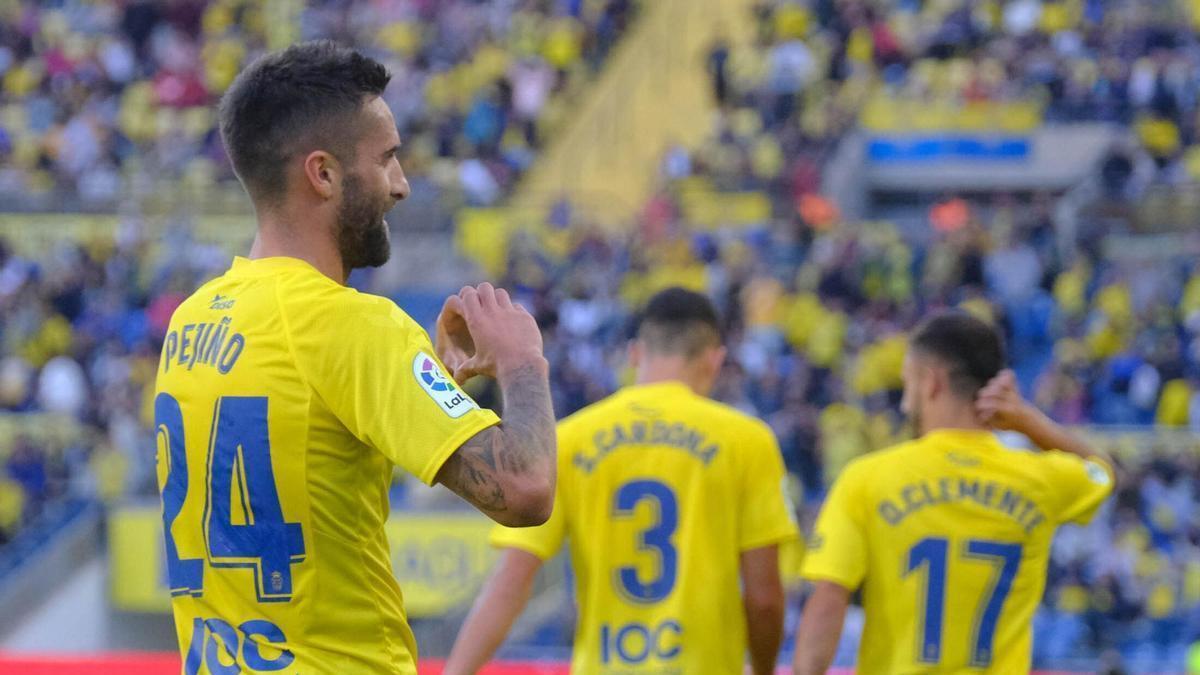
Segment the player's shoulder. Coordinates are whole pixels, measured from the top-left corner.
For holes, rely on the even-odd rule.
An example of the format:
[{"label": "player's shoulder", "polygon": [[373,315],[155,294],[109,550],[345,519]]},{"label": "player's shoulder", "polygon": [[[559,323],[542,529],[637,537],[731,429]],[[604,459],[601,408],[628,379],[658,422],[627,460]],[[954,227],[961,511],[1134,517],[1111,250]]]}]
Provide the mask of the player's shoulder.
[{"label": "player's shoulder", "polygon": [[587,434],[590,430],[611,425],[616,413],[621,407],[619,396],[620,392],[617,392],[588,405],[570,414],[558,421],[557,426],[559,438],[569,438],[581,434]]},{"label": "player's shoulder", "polygon": [[690,394],[688,400],[689,411],[697,426],[714,429],[729,437],[759,440],[765,437],[774,438],[774,433],[764,421],[728,404],[697,394]]},{"label": "player's shoulder", "polygon": [[226,282],[225,274],[209,280],[200,286],[190,295],[184,299],[176,309],[173,317],[182,317],[194,311],[204,309],[210,306],[219,297],[219,291]]},{"label": "player's shoulder", "polygon": [[921,453],[922,444],[918,438],[898,443],[857,457],[848,462],[839,476],[839,480],[848,481],[873,481],[874,477],[890,475],[896,467],[910,466],[914,459],[914,455]]},{"label": "player's shoulder", "polygon": [[765,422],[729,405],[692,392],[673,389],[668,398],[656,400],[649,406],[636,387],[619,391],[586,407],[563,419],[559,424],[560,431],[577,431],[607,426],[627,416],[630,406],[658,407],[670,411],[672,418],[706,430],[711,430],[726,437],[760,439],[766,437],[774,438],[773,433]]},{"label": "player's shoulder", "polygon": [[1048,451],[1018,453],[1020,460],[1019,465],[1032,472],[1044,473],[1049,472],[1060,478],[1065,477],[1090,480],[1099,484],[1106,484],[1111,481],[1114,475],[1113,468],[1107,459],[1101,456],[1081,457],[1071,453],[1059,450],[1046,450]]},{"label": "player's shoulder", "polygon": [[410,333],[423,332],[420,326],[390,298],[363,292],[340,284],[320,274],[306,274],[298,271],[279,277],[279,299],[289,320],[295,324],[318,324],[322,331],[370,337],[375,329],[399,330]]},{"label": "player's shoulder", "polygon": [[224,310],[229,308],[222,304],[228,302],[229,298],[227,288],[231,283],[227,272],[204,283],[188,296],[173,310],[170,320],[171,331],[188,323],[210,320],[214,310]]},{"label": "player's shoulder", "polygon": [[394,303],[383,297],[360,292],[356,289],[339,283],[312,268],[305,266],[297,266],[283,269],[274,277],[282,299],[292,305],[301,305],[316,311],[356,311]]}]

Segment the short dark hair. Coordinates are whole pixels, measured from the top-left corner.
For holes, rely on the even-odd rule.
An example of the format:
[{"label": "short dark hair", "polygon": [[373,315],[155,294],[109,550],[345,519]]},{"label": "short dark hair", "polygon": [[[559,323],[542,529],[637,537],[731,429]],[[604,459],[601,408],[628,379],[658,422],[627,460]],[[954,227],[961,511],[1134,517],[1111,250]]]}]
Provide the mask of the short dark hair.
[{"label": "short dark hair", "polygon": [[354,126],[346,123],[347,118],[360,111],[367,98],[381,95],[392,77],[382,64],[356,51],[326,40],[301,43],[261,57],[240,73],[221,100],[219,114],[221,135],[235,171],[252,199],[273,199],[283,195],[287,160],[292,154],[322,146],[346,161],[351,161],[356,138],[344,130]]},{"label": "short dark hair", "polygon": [[1006,357],[1003,339],[999,331],[984,321],[962,311],[946,311],[932,316],[917,326],[910,339],[912,349],[940,361],[948,370],[951,389],[956,395],[966,400],[973,400],[982,388],[1005,367]]},{"label": "short dark hair", "polygon": [[640,315],[637,335],[649,351],[659,354],[681,355],[687,358],[695,358],[706,349],[721,345],[721,329],[718,314],[712,302],[702,294],[679,287],[671,287],[657,293],[648,302]]}]

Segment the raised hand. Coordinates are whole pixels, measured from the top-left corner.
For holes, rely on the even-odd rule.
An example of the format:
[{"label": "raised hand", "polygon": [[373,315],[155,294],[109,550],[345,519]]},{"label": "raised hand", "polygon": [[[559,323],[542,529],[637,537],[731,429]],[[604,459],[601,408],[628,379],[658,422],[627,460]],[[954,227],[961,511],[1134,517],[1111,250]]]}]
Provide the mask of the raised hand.
[{"label": "raised hand", "polygon": [[543,359],[543,344],[541,335],[535,320],[524,308],[513,303],[507,292],[484,282],[477,287],[465,286],[458,295],[448,298],[438,319],[436,333],[438,354],[457,381],[462,382],[476,375],[495,377],[500,373],[513,368]]},{"label": "raised hand", "polygon": [[437,323],[437,352],[455,379],[461,383],[477,374],[497,378],[503,402],[502,424],[484,429],[463,443],[442,466],[435,479],[495,520],[508,526],[530,526],[544,523],[551,513],[556,475],[555,421],[541,334],[533,317],[521,307],[513,304],[507,292],[484,282],[477,287],[466,287],[446,301]]},{"label": "raised hand", "polygon": [[996,429],[1023,431],[1033,410],[1020,394],[1014,372],[1007,369],[1002,371],[989,381],[979,392],[976,399],[976,411],[981,421]]},{"label": "raised hand", "polygon": [[435,347],[438,357],[447,368],[451,377],[475,352],[475,345],[468,328],[464,315],[462,300],[459,295],[451,295],[446,300],[436,322]]}]

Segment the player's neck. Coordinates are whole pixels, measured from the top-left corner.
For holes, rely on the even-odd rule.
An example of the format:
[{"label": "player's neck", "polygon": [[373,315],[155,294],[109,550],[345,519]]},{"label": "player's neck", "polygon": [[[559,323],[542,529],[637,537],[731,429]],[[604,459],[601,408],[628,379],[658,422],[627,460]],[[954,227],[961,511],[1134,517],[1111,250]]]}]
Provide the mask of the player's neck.
[{"label": "player's neck", "polygon": [[281,222],[276,218],[269,215],[260,215],[258,231],[248,257],[254,259],[273,257],[290,257],[305,261],[326,276],[341,284],[346,284],[348,273],[334,243],[325,237],[315,236],[320,228],[297,227]]},{"label": "player's neck", "polygon": [[980,422],[972,405],[946,405],[944,406],[929,406],[922,414],[922,435],[936,430],[956,430],[985,431],[989,428]]},{"label": "player's neck", "polygon": [[707,396],[711,386],[711,382],[687,364],[677,359],[664,359],[662,360],[649,360],[638,367],[636,381],[637,385],[648,385],[672,382],[684,384],[695,393],[702,396]]}]

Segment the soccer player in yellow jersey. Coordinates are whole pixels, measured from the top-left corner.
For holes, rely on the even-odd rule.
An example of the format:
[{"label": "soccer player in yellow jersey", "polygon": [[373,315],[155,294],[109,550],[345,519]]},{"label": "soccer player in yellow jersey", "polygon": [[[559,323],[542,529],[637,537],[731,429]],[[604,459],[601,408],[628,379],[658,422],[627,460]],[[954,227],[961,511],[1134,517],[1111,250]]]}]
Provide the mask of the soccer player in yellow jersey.
[{"label": "soccer player in yellow jersey", "polygon": [[[532,317],[487,283],[449,298],[438,323],[440,358],[425,332],[392,302],[345,286],[351,269],[383,264],[391,253],[384,214],[410,191],[397,157],[399,141],[391,112],[380,96],[390,79],[382,64],[330,43],[307,43],[261,58],[239,75],[220,105],[221,132],[236,171],[254,203],[259,228],[248,258],[236,258],[228,272],[203,286],[180,306],[171,320],[157,376],[155,410],[167,569],[184,673],[416,674],[416,649],[392,569],[384,530],[393,463],[427,483],[442,483],[496,520],[511,526],[544,523],[553,505],[554,425],[540,334]],[[475,373],[497,377],[506,404],[504,422],[474,402],[455,382]]]},{"label": "soccer player in yellow jersey", "polygon": [[497,567],[462,629],[447,663],[446,675],[475,673],[499,646],[528,599],[535,574],[567,542],[575,574],[578,611],[572,666],[573,674],[674,673],[690,675],[742,673],[748,649],[755,674],[772,673],[782,637],[784,602],[778,564],[777,545],[799,535],[783,493],[784,466],[773,433],[761,422],[707,398],[725,357],[715,309],[706,297],[679,288],[663,291],[648,302],[631,352],[638,383],[579,412],[559,424],[559,479],[553,514],[544,526],[520,530],[497,527],[492,542],[504,549]]},{"label": "soccer player in yellow jersey", "polygon": [[[915,426],[918,439],[855,460],[837,478],[819,516],[802,572],[816,585],[805,608],[796,643],[795,672],[799,675],[824,674],[834,657],[850,595],[861,587],[866,620],[857,665],[858,673],[1027,673],[1031,667],[1031,621],[1043,594],[1052,537],[1060,523],[1086,523],[1113,489],[1113,471],[1100,453],[1021,399],[1011,371],[1005,371],[1002,340],[992,327],[963,313],[937,315],[916,328],[904,365],[903,409]],[[1041,452],[1008,450],[992,435],[996,429],[1024,433]]]}]

